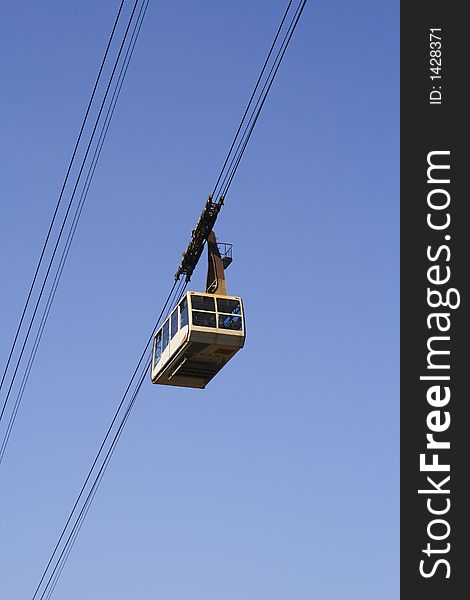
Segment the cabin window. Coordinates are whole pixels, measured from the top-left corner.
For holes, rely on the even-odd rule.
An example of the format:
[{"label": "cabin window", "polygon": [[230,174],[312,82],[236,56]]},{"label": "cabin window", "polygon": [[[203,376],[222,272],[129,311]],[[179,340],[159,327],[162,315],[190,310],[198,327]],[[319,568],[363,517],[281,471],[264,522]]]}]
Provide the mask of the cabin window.
[{"label": "cabin window", "polygon": [[196,310],[200,310],[209,311],[215,312],[215,303],[213,297],[192,295],[191,298],[192,308]]},{"label": "cabin window", "polygon": [[188,313],[187,298],[184,298],[180,304],[180,321],[181,325],[180,326],[181,328],[187,325],[188,325]]},{"label": "cabin window", "polygon": [[192,311],[192,322],[194,326],[209,327],[216,328],[216,317],[215,313],[211,313],[198,311]]},{"label": "cabin window", "polygon": [[160,359],[162,352],[162,338],[161,331],[159,331],[156,336],[155,341],[155,353],[154,364],[158,363]]},{"label": "cabin window", "polygon": [[169,340],[169,320],[168,322],[167,320],[162,329],[162,352],[165,350],[168,344]]},{"label": "cabin window", "polygon": [[242,328],[242,321],[241,316],[233,315],[229,315],[219,314],[218,321],[218,327],[223,329],[227,329],[240,331]]},{"label": "cabin window", "polygon": [[217,306],[218,312],[230,314],[235,315],[240,315],[241,311],[240,302],[237,300],[221,298],[217,298]]},{"label": "cabin window", "polygon": [[173,312],[171,316],[171,339],[174,337],[178,330],[178,308],[176,308]]}]

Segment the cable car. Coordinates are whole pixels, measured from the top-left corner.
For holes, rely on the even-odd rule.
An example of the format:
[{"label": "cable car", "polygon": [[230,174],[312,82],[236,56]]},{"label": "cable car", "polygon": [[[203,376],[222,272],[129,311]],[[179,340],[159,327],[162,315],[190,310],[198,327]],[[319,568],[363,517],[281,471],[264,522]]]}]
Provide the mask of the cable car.
[{"label": "cable car", "polygon": [[216,375],[244,344],[245,332],[242,300],[238,297],[195,292],[187,292],[155,336],[154,341],[151,378],[153,383],[186,387],[203,388]]},{"label": "cable car", "polygon": [[215,234],[211,232],[207,240],[208,245],[209,265],[206,292],[187,292],[156,333],[154,339],[151,369],[151,381],[157,384],[196,388],[204,388],[208,383],[245,344],[245,323],[242,298],[227,295],[224,270],[231,261],[231,256],[221,257],[215,238]]}]

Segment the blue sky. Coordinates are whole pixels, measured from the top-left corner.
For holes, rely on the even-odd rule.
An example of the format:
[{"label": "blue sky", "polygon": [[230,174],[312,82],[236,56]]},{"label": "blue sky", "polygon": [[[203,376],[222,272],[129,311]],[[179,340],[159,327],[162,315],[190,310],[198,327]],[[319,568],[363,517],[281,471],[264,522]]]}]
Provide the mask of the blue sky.
[{"label": "blue sky", "polygon": [[[146,381],[102,485],[54,594],[71,600],[87,598],[164,598],[168,600],[394,599],[398,597],[398,77],[398,2],[309,1],[216,225],[218,238],[234,243],[234,261],[227,274],[229,292],[244,298],[247,326],[247,344],[204,391],[159,387]],[[162,305],[193,226],[213,185],[287,2],[283,1],[183,1],[176,3],[151,3],[0,474],[2,597],[14,600],[31,596]],[[0,43],[2,47],[0,257],[2,292],[0,363],[5,361],[117,7],[118,1],[36,2],[29,0],[0,7]],[[202,290],[206,278],[203,259],[189,287]]]}]

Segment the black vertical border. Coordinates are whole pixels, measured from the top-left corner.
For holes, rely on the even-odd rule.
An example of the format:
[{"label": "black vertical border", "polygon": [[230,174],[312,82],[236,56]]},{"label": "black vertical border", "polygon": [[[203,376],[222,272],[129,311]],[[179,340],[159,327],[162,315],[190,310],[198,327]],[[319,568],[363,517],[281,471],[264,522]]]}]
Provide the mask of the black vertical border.
[{"label": "black vertical border", "polygon": [[[470,504],[466,490],[470,485],[470,432],[468,380],[470,376],[468,289],[470,254],[467,229],[470,200],[466,187],[470,164],[467,147],[468,129],[468,104],[464,89],[470,77],[467,48],[470,38],[470,25],[464,18],[465,3],[429,1],[401,2],[401,131],[401,362],[401,441],[400,456],[401,478],[400,500],[401,522],[400,593],[402,600],[462,599],[470,594],[470,544],[468,511]],[[432,382],[420,380],[420,375],[431,374],[427,367],[427,340],[437,331],[428,329],[426,318],[433,310],[427,305],[427,269],[438,262],[444,270],[447,264],[451,270],[450,283],[440,286],[444,294],[446,287],[455,287],[460,291],[461,303],[458,309],[436,308],[450,313],[451,324],[448,344],[450,355],[442,358],[450,364],[450,371],[432,371],[437,374],[449,374],[451,395],[450,403],[440,411],[449,410],[451,422],[448,430],[435,435],[436,439],[451,441],[450,450],[439,450],[439,462],[450,462],[450,473],[421,473],[419,466],[419,454],[426,452],[427,414],[434,409],[427,403],[426,392]],[[450,185],[444,186],[451,195],[449,228],[444,231],[432,231],[426,222],[428,212],[427,195],[431,188],[426,175],[428,153],[436,150],[450,150]],[[434,508],[445,507],[447,496],[451,503],[449,512],[441,517],[450,524],[449,537],[439,542],[429,538],[427,528],[434,517],[427,510],[427,496],[418,494],[418,489],[431,488],[426,479],[427,474],[439,482],[449,474],[451,479],[443,489],[450,488],[450,494],[433,494]],[[430,28],[442,28],[442,79],[430,81]],[[441,245],[448,245],[452,253],[447,263],[444,250],[439,260],[431,263],[426,256],[427,246],[437,249]],[[439,564],[433,577],[425,578],[419,573],[420,561],[426,560],[424,570],[430,573],[439,558],[448,559],[451,577],[447,578],[447,565]],[[441,105],[430,105],[429,96],[433,86],[441,86],[442,101]],[[450,552],[428,556],[423,552],[429,542],[433,548],[442,550],[450,542]],[[445,525],[436,525],[430,530],[437,535],[445,535]]]}]

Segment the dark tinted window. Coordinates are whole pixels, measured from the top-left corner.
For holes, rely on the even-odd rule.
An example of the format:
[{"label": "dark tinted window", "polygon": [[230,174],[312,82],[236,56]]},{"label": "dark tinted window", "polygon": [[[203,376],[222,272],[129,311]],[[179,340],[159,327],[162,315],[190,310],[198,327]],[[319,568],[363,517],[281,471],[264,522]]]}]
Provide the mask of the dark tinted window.
[{"label": "dark tinted window", "polygon": [[156,364],[159,360],[161,356],[162,350],[162,338],[161,331],[157,334],[155,342],[155,353],[154,364]]},{"label": "dark tinted window", "polygon": [[225,315],[219,314],[218,323],[218,327],[220,328],[234,330],[242,330],[242,321],[241,316],[231,315]]},{"label": "dark tinted window", "polygon": [[214,313],[209,313],[196,311],[192,311],[192,321],[193,325],[197,326],[208,327],[216,327],[216,317]]},{"label": "dark tinted window", "polygon": [[185,297],[180,304],[180,323],[181,323],[180,327],[182,327],[186,325],[188,325],[188,311],[187,300]]},{"label": "dark tinted window", "polygon": [[172,339],[178,330],[178,309],[176,308],[173,312],[171,316],[171,337]]},{"label": "dark tinted window", "polygon": [[168,344],[169,340],[169,321],[167,321],[164,325],[162,329],[162,350],[163,352],[166,348]]},{"label": "dark tinted window", "polygon": [[240,302],[237,300],[217,298],[217,307],[219,312],[231,314],[241,314]]},{"label": "dark tinted window", "polygon": [[215,305],[214,298],[206,296],[202,296],[192,295],[191,298],[192,308],[198,310],[202,310],[211,311],[215,312]]}]

